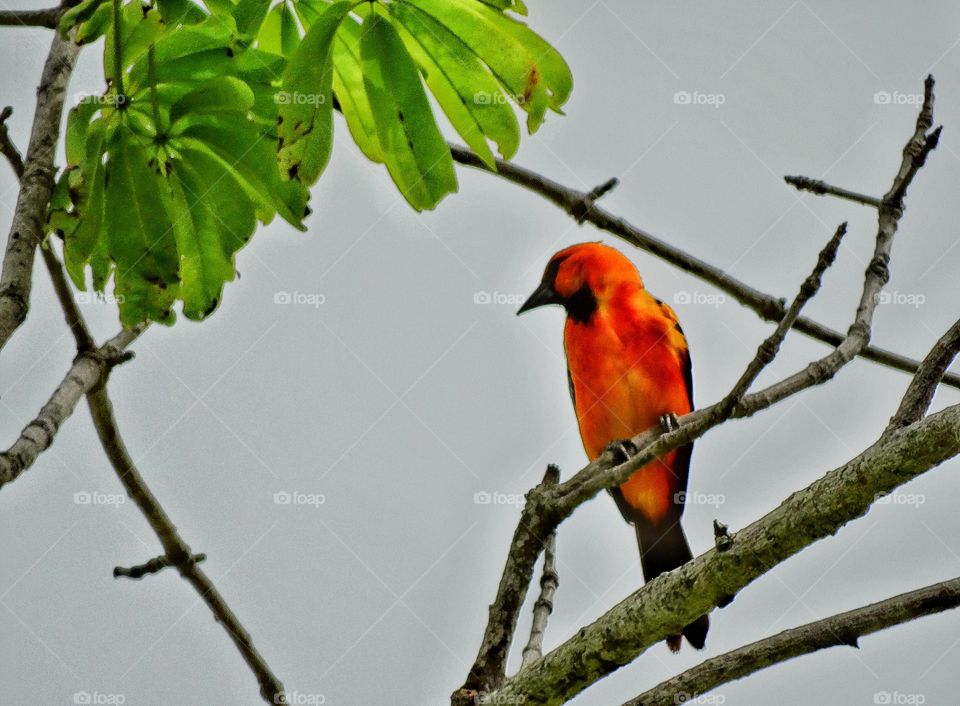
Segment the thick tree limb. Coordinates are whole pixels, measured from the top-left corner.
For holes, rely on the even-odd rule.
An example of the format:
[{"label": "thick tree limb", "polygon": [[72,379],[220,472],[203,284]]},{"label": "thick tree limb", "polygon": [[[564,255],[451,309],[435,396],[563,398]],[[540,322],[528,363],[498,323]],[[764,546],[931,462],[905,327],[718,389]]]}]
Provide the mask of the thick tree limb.
[{"label": "thick tree limb", "polygon": [[31,466],[38,456],[51,445],[61,425],[73,412],[76,405],[83,396],[104,383],[112,367],[128,359],[132,355],[124,350],[139,336],[142,328],[124,330],[102,346],[78,354],[66,376],[36,417],[25,426],[19,437],[10,448],[0,454],[0,487],[14,480],[24,471]]},{"label": "thick tree limb", "polygon": [[[557,206],[580,222],[587,222],[715,286],[749,308],[766,321],[779,322],[786,313],[786,301],[761,292],[720,269],[649,233],[616,216],[594,203],[596,199],[591,194],[563,185],[529,169],[498,159],[496,171],[491,170],[469,149],[459,145],[449,144],[453,159],[461,164],[494,174],[538,194]],[[859,352],[859,356],[885,366],[911,373],[917,370],[919,363],[908,357],[874,346],[867,346]],[[807,317],[799,317],[793,328],[804,334],[833,346],[839,346],[844,339],[844,335]],[[948,373],[944,376],[943,383],[960,389],[960,375]],[[879,206],[880,200],[858,194],[871,205]],[[832,186],[834,191],[855,194]],[[804,177],[790,177],[794,179],[807,179]]]},{"label": "thick tree limb", "polygon": [[948,367],[960,352],[960,319],[937,342],[923,361],[901,401],[899,408],[891,420],[888,429],[905,426],[921,418],[929,408],[938,385]]},{"label": "thick tree limb", "polygon": [[0,278],[0,350],[24,320],[28,311],[35,251],[43,238],[47,207],[52,193],[54,174],[53,162],[59,137],[66,87],[79,50],[77,45],[55,33],[43,71],[39,88],[31,135],[27,150],[22,181],[6,246]]},{"label": "thick tree limb", "polygon": [[811,653],[826,648],[845,645],[857,647],[860,637],[928,615],[939,613],[960,606],[960,578],[955,578],[794,628],[782,632],[707,660],[675,677],[665,681],[622,705],[625,706],[671,706],[693,700],[697,696],[722,685],[798,656]]},{"label": "thick tree limb", "polygon": [[52,29],[57,27],[59,20],[65,9],[64,5],[37,10],[0,10],[0,26],[25,27],[43,27]]},{"label": "thick tree limb", "polygon": [[803,490],[794,493],[776,509],[736,534],[725,551],[713,549],[676,570],[663,574],[638,590],[571,639],[507,681],[489,697],[492,703],[524,703],[528,705],[561,704],[600,678],[635,659],[645,649],[678,632],[692,620],[739,593],[742,588],[815,541],[835,534],[844,524],[865,514],[878,495],[888,493],[910,480],[960,453],[960,405],[954,405],[907,427],[891,431],[851,461],[830,472]]},{"label": "thick tree limb", "polygon": [[101,444],[127,493],[141,511],[160,541],[169,562],[175,566],[186,581],[191,584],[226,631],[258,680],[261,696],[267,703],[285,703],[284,687],[254,645],[251,637],[210,579],[195,561],[193,552],[179,534],[174,524],[147,485],[129,454],[119,433],[112,406],[105,389],[101,387],[88,395],[88,403]]}]

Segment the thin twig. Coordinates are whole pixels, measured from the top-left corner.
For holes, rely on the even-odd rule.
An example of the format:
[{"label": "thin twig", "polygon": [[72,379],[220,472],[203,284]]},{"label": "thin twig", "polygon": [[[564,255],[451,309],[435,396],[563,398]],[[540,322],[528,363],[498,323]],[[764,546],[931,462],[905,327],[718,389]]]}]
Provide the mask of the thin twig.
[{"label": "thin twig", "polygon": [[53,162],[58,142],[66,89],[79,49],[72,40],[63,38],[55,32],[41,77],[32,129],[25,158],[22,182],[12,220],[0,275],[0,350],[24,320],[28,311],[35,251],[44,236],[47,207],[53,190],[54,170]]},{"label": "thin twig", "polygon": [[553,611],[555,594],[559,584],[559,578],[556,566],[556,530],[548,536],[544,546],[544,560],[540,584],[541,592],[534,605],[533,612],[533,618],[529,640],[522,653],[522,661],[521,668],[525,668],[537,660],[542,656],[543,641],[549,617]]},{"label": "thin twig", "polygon": [[252,643],[252,638],[210,579],[193,559],[194,555],[189,546],[182,538],[167,513],[147,485],[129,454],[121,437],[110,400],[105,388],[101,387],[88,395],[88,403],[100,441],[118,477],[130,497],[141,511],[160,541],[165,555],[178,570],[183,578],[191,584],[226,631],[258,680],[261,696],[268,704],[285,703],[284,687]]},{"label": "thin twig", "polygon": [[18,179],[22,179],[24,171],[24,163],[20,152],[10,138],[6,121],[12,115],[13,111],[12,106],[5,106],[0,113],[0,152],[6,157]]},{"label": "thin twig", "polygon": [[[147,575],[156,574],[166,568],[174,565],[167,555],[161,555],[150,560],[142,564],[129,567],[124,567],[118,566],[114,568],[113,573],[114,578],[124,577],[134,579],[140,579]],[[206,554],[202,553],[191,555],[189,559],[192,563],[199,563],[206,560]]]},{"label": "thin twig", "polygon": [[785,176],[784,181],[801,191],[806,191],[819,195],[830,195],[874,208],[879,208],[883,203],[882,199],[862,194],[829,184],[823,181],[803,176]]},{"label": "thin twig", "polygon": [[960,352],[960,320],[958,320],[938,341],[925,358],[903,397],[897,411],[891,419],[888,429],[905,426],[921,418],[925,414],[931,403],[939,383],[947,369]]}]

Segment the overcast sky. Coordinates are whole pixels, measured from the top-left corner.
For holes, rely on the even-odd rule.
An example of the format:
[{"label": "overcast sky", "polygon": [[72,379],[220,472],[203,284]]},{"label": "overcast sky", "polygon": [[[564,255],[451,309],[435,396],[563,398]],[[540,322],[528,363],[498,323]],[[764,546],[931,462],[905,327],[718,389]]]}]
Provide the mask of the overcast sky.
[{"label": "overcast sky", "polygon": [[[519,511],[515,502],[554,461],[567,478],[585,463],[567,390],[559,308],[513,316],[552,253],[575,242],[600,239],[627,252],[654,294],[674,304],[691,344],[697,405],[715,402],[729,389],[771,326],[706,284],[566,216],[540,198],[487,174],[459,170],[460,192],[422,216],[403,203],[382,167],[365,161],[340,120],[333,159],[313,193],[307,234],[279,222],[261,230],[236,259],[241,279],[227,286],[221,307],[208,322],[153,328],[135,344],[136,360],[114,372],[110,387],[123,434],[142,472],[249,631],[260,651],[301,704],[444,704],[474,658]],[[875,315],[874,342],[919,358],[958,317],[960,135],[960,5],[953,2],[552,2],[528,0],[531,25],[563,51],[576,82],[564,117],[551,114],[539,134],[524,139],[515,161],[579,189],[619,176],[621,184],[603,203],[615,213],[773,295],[792,296],[838,223],[848,219],[851,231],[808,314],[841,331],[850,324],[875,234],[875,214],[862,206],[795,193],[780,177],[800,173],[878,196],[888,188],[913,125],[925,73],[938,78],[936,120],[946,126],[940,147],[914,182],[894,248],[888,299]],[[0,692],[8,704],[70,704],[83,691],[135,704],[258,704],[257,684],[226,635],[193,591],[171,570],[138,582],[112,579],[113,566],[141,563],[161,551],[147,524],[122,494],[82,404],[35,466],[1,493],[3,545],[0,585]],[[903,488],[901,502],[883,505],[770,572],[714,614],[706,650],[671,655],[662,643],[572,702],[579,706],[616,704],[705,658],[784,629],[960,574],[960,464],[953,460]],[[909,379],[901,373],[855,360],[830,385],[793,397],[750,420],[727,424],[696,443],[689,487],[716,502],[688,505],[683,523],[696,555],[711,547],[714,517],[738,530],[870,444],[884,427]],[[884,702],[957,704],[960,611],[921,620],[861,640],[861,650],[832,648],[720,688],[704,703],[865,704]],[[642,581],[634,535],[603,495],[583,506],[558,534],[560,587],[545,643],[551,649],[635,590]],[[30,317],[3,352],[0,374],[0,448],[8,446],[61,380],[75,354],[46,274],[38,263]],[[0,104],[13,104],[12,134],[24,146],[50,31],[1,28]],[[791,333],[783,353],[758,382],[767,385],[828,351],[822,344]],[[99,45],[84,52],[69,92],[102,91]],[[95,301],[82,305],[100,341],[118,330],[115,307]],[[6,233],[18,190],[9,168],[0,168],[0,232]],[[957,390],[940,390],[934,408],[960,402]],[[276,493],[299,493],[300,504],[275,503]],[[474,502],[477,493],[499,493],[489,505]],[[519,630],[526,640],[529,604]]]}]

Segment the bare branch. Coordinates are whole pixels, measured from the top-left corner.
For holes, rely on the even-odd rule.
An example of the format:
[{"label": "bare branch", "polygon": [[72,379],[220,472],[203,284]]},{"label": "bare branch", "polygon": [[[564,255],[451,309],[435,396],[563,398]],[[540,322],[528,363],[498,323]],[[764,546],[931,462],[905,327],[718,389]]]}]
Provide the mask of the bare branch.
[{"label": "bare branch", "polygon": [[929,408],[938,385],[948,367],[960,352],[960,320],[958,320],[938,341],[925,358],[903,397],[897,411],[890,421],[888,429],[905,426],[921,418]]},{"label": "bare branch", "polygon": [[522,668],[526,667],[539,659],[542,655],[543,640],[549,617],[553,610],[554,597],[559,584],[559,578],[556,566],[556,530],[548,536],[544,546],[544,562],[540,581],[541,591],[539,596],[534,605],[532,626],[528,642],[522,653]]},{"label": "bare branch", "polygon": [[6,121],[12,114],[13,110],[11,106],[5,106],[0,113],[0,152],[6,157],[18,179],[22,179],[24,171],[24,165],[22,156],[10,137]]},{"label": "bare branch", "polygon": [[79,50],[77,45],[55,33],[41,78],[31,136],[28,144],[22,181],[6,246],[0,278],[0,350],[27,316],[32,281],[32,270],[36,248],[42,241],[45,227],[46,211],[53,189],[54,169],[53,162],[59,137],[66,87]]},{"label": "bare branch", "polygon": [[491,703],[516,703],[521,697],[526,705],[561,704],[604,676],[633,660],[649,647],[678,632],[692,620],[735,596],[742,588],[815,541],[835,534],[843,525],[865,514],[878,495],[885,494],[960,453],[960,405],[954,405],[907,427],[888,432],[864,452],[786,499],[779,507],[731,537],[730,545],[722,552],[714,548],[678,569],[663,574],[639,589],[592,624],[581,629],[574,637],[510,679],[488,697]]},{"label": "bare branch", "polygon": [[34,463],[37,457],[52,444],[61,425],[73,412],[76,405],[82,397],[105,382],[112,367],[130,358],[132,354],[124,350],[141,334],[142,327],[122,331],[102,346],[80,353],[65,377],[36,417],[25,426],[19,437],[8,450],[0,453],[0,487],[14,480]]},{"label": "bare branch", "polygon": [[65,10],[65,5],[37,10],[0,10],[0,26],[23,27],[33,27],[56,28],[61,16]]},{"label": "bare branch", "polygon": [[[174,565],[167,555],[161,555],[150,560],[140,565],[136,565],[129,568],[118,566],[114,568],[113,573],[114,578],[124,577],[134,579],[140,579],[147,575],[158,573],[164,569]],[[189,561],[193,563],[199,563],[206,560],[206,554],[201,553],[189,556]]]},{"label": "bare branch", "polygon": [[784,181],[800,191],[807,191],[819,195],[830,195],[864,205],[876,208],[880,208],[883,203],[882,199],[862,194],[831,185],[823,181],[801,176],[785,176]]},{"label": "bare branch", "polygon": [[671,706],[693,700],[696,696],[770,666],[826,648],[845,645],[857,647],[860,637],[925,616],[956,608],[960,603],[960,577],[895,596],[879,602],[842,613],[782,632],[707,660],[677,676],[665,681],[622,705],[625,706]]},{"label": "bare branch", "polygon": [[[450,143],[452,158],[461,164],[489,172],[540,195],[579,221],[585,221],[713,285],[753,311],[764,320],[776,323],[786,314],[786,301],[761,292],[720,269],[649,233],[616,216],[595,204],[591,194],[568,187],[531,170],[500,159],[496,159],[496,170],[491,170],[468,148]],[[885,366],[913,374],[920,363],[907,357],[875,346],[866,346],[859,352],[859,356]],[[804,334],[835,347],[844,340],[844,335],[807,317],[799,317],[793,327]],[[960,389],[960,375],[947,373],[942,383]]]},{"label": "bare branch", "polygon": [[194,588],[226,631],[258,680],[261,696],[267,703],[285,703],[284,687],[252,643],[252,638],[206,574],[198,565],[189,546],[181,537],[172,521],[147,485],[129,454],[120,435],[110,400],[104,386],[88,394],[88,404],[101,443],[118,477],[130,497],[141,511],[160,541],[167,559]]}]

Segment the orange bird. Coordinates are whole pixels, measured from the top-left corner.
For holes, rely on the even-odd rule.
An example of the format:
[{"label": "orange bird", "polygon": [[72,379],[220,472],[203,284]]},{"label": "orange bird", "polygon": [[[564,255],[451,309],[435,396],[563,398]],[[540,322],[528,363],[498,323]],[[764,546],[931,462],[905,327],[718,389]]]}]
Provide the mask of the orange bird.
[{"label": "orange bird", "polygon": [[[539,286],[517,312],[557,303],[566,309],[564,341],[570,390],[585,451],[591,460],[601,455],[611,443],[623,454],[624,440],[693,409],[692,370],[687,343],[674,311],[647,291],[635,266],[621,252],[600,243],[583,243],[564,249],[551,257]],[[648,581],[689,561],[693,557],[680,523],[683,510],[692,449],[691,443],[649,463],[611,492],[625,520],[635,527],[644,578]],[[706,614],[684,628],[682,633],[695,648],[703,648],[709,624]],[[668,637],[668,645],[674,653],[680,647],[681,635]]]}]

